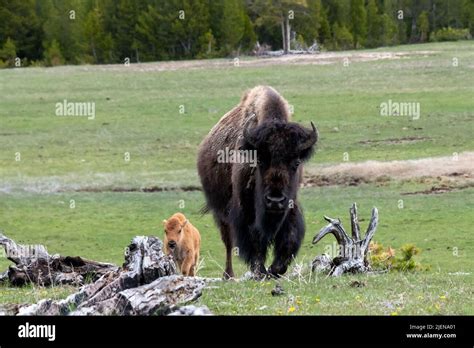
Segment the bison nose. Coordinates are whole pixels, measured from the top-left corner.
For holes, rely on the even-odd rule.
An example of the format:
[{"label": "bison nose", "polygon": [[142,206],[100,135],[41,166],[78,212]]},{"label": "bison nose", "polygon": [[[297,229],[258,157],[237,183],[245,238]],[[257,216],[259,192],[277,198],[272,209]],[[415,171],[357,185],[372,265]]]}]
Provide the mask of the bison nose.
[{"label": "bison nose", "polygon": [[168,247],[172,248],[176,247],[176,242],[174,241],[169,241],[168,243]]},{"label": "bison nose", "polygon": [[275,209],[275,208],[279,209],[283,209],[285,200],[286,200],[286,197],[282,195],[280,196],[274,196],[266,195],[265,198],[267,207],[270,208]]}]

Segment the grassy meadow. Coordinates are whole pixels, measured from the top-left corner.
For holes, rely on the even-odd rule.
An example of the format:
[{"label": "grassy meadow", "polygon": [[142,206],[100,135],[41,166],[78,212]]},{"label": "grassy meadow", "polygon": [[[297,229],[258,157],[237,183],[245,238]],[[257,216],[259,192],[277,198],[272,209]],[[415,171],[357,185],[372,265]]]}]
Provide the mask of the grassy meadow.
[{"label": "grassy meadow", "polygon": [[[50,253],[73,255],[122,264],[124,248],[135,235],[163,235],[161,220],[181,210],[202,233],[200,276],[221,277],[224,260],[224,248],[211,216],[198,214],[205,200],[201,191],[187,189],[199,185],[196,169],[196,150],[201,140],[224,113],[237,104],[244,90],[260,84],[272,85],[294,106],[294,120],[307,125],[313,120],[321,133],[317,152],[308,165],[311,169],[341,163],[346,153],[350,162],[404,160],[443,156],[474,150],[474,41],[415,45],[347,52],[347,56],[357,53],[403,52],[394,59],[350,61],[347,67],[340,58],[329,64],[286,64],[236,67],[230,59],[226,68],[207,65],[194,69],[160,69],[160,63],[126,66],[75,66],[0,70],[0,229],[9,237],[26,244],[44,244]],[[422,249],[417,261],[432,267],[424,272],[345,276],[334,279],[304,271],[300,276],[279,280],[286,293],[274,298],[270,293],[276,281],[217,282],[205,290],[199,301],[216,314],[369,314],[392,315],[429,314],[474,314],[473,297],[474,241],[472,236],[474,216],[474,187],[435,194],[405,194],[429,189],[431,184],[421,180],[390,181],[353,186],[304,187],[300,192],[307,227],[305,240],[294,265],[306,265],[334,241],[328,236],[316,246],[311,245],[312,238],[325,223],[321,216],[340,217],[346,227],[350,227],[348,210],[352,202],[357,202],[362,230],[366,228],[372,206],[379,208],[380,223],[374,240],[395,248],[411,242]],[[69,287],[42,289],[32,285],[18,289],[0,285],[0,304],[32,302],[44,297],[63,297],[75,289]],[[379,104],[390,101],[420,102],[421,118],[380,116]],[[55,116],[55,104],[64,100],[75,102],[95,102],[96,118]],[[235,258],[237,276],[243,275],[247,269]],[[0,270],[6,269],[10,261],[0,258]],[[146,188],[173,189],[168,191],[142,192]],[[356,279],[363,286],[352,287]],[[453,66],[453,58],[457,58],[458,66]]]}]

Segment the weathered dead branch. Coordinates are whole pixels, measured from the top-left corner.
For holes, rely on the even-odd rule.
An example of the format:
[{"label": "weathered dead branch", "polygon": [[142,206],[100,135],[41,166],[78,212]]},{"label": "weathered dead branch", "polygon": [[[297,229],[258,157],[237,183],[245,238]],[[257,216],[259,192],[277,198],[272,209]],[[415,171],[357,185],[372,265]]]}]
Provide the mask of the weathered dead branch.
[{"label": "weathered dead branch", "polygon": [[334,234],[339,248],[339,254],[331,260],[328,255],[317,256],[312,263],[312,267],[314,271],[325,272],[333,276],[339,276],[345,273],[363,273],[371,270],[367,257],[370,243],[375,233],[378,222],[378,210],[374,207],[372,210],[372,215],[364,238],[361,240],[360,229],[358,221],[356,202],[350,207],[350,217],[351,221],[352,237],[347,234],[340,220],[324,216],[324,219],[330,223],[322,228],[318,234],[313,238],[313,244],[318,243],[322,238],[328,234]]},{"label": "weathered dead branch", "polygon": [[94,281],[111,271],[120,269],[113,264],[98,262],[82,258],[78,256],[70,256],[50,255],[43,245],[32,245],[30,246],[18,244],[14,241],[0,233],[0,245],[4,248],[6,257],[14,263],[5,272],[0,275],[0,281],[9,281],[12,285],[19,286],[31,283],[42,286],[46,286],[62,284],[81,285],[87,280]]},{"label": "weathered dead branch", "polygon": [[[180,305],[196,300],[200,295],[206,283],[206,279],[198,277],[185,277],[177,274],[176,266],[172,258],[162,251],[162,243],[157,237],[136,236],[125,251],[125,262],[122,268],[112,265],[76,258],[89,267],[84,274],[80,274],[76,268],[67,263],[70,258],[58,256],[50,256],[44,247],[40,246],[27,257],[27,253],[12,253],[12,251],[24,251],[25,246],[20,246],[10,239],[2,235],[0,242],[10,254],[9,259],[17,264],[13,267],[18,268],[26,274],[28,281],[42,285],[65,284],[59,280],[64,278],[64,274],[72,280],[71,284],[77,284],[84,281],[85,276],[91,274],[90,268],[97,279],[91,283],[83,285],[78,291],[61,300],[44,299],[35,304],[14,306],[4,306],[0,311],[4,314],[31,315],[138,315],[167,314],[173,312],[180,313]],[[210,314],[197,308],[195,312],[182,310],[184,315],[191,315]],[[7,272],[8,279],[19,272],[10,273],[12,266]],[[46,274],[42,273],[46,266],[53,270]],[[99,278],[99,273],[96,269],[101,271]]]}]

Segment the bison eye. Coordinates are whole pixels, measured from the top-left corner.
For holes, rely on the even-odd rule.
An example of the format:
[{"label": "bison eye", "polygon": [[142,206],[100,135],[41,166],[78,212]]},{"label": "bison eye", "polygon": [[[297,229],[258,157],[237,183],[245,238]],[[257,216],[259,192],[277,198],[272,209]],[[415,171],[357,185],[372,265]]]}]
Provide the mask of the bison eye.
[{"label": "bison eye", "polygon": [[296,171],[300,165],[301,164],[301,160],[297,159],[299,160],[294,161],[292,165],[291,166],[292,170],[295,170]]}]

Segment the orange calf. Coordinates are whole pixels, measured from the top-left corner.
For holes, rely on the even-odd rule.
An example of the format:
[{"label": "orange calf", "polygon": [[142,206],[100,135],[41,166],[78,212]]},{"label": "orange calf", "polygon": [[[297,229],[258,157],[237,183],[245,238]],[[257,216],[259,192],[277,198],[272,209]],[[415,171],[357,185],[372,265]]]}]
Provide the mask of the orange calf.
[{"label": "orange calf", "polygon": [[182,274],[186,276],[194,276],[198,262],[200,249],[200,233],[186,218],[182,213],[176,213],[167,220],[163,220],[165,233],[164,238],[164,246],[166,254],[172,255],[178,266]]}]

